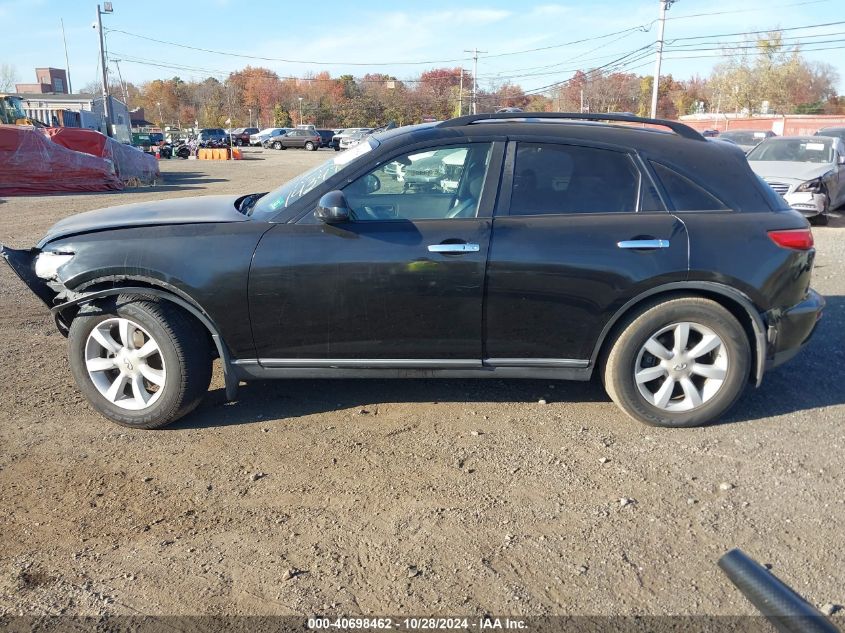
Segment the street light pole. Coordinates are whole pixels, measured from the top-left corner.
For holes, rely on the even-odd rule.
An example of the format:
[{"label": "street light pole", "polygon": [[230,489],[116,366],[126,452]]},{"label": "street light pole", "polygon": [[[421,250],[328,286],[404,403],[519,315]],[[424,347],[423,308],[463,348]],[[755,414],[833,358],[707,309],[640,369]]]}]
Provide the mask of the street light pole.
[{"label": "street light pole", "polygon": [[113,13],[112,2],[105,2],[102,11],[99,4],[97,6],[97,20],[99,36],[100,58],[100,65],[102,73],[102,93],[106,132],[107,136],[112,136],[112,118],[111,107],[108,90],[108,81],[105,54],[104,36],[101,17],[104,13],[107,14]]},{"label": "street light pole", "polygon": [[303,97],[298,97],[299,103],[299,117],[300,121],[299,125],[301,126],[303,124],[302,105]]},{"label": "street light pole", "polygon": [[671,6],[675,0],[660,0],[660,5],[659,32],[657,44],[657,51],[651,103],[651,118],[656,118],[657,113],[658,89],[662,60],[664,41],[664,35],[666,12]]}]

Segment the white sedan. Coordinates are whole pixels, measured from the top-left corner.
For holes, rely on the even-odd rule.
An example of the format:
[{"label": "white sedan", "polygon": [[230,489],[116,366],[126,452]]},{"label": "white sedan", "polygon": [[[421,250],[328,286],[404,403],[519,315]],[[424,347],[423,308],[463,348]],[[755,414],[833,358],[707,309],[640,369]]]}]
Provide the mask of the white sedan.
[{"label": "white sedan", "polygon": [[845,143],[839,138],[816,136],[801,137],[773,137],[765,140],[747,154],[750,167],[793,207],[815,224],[826,225],[829,219],[828,212],[845,204]]}]

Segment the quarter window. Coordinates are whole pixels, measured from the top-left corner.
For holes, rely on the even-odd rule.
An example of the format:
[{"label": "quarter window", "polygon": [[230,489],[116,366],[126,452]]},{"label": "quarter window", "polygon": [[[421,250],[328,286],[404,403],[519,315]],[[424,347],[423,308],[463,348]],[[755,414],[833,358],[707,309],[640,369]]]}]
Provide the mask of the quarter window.
[{"label": "quarter window", "polygon": [[445,219],[476,217],[491,154],[492,143],[474,143],[466,145],[443,147],[416,152],[397,157],[352,182],[343,189],[347,202],[357,221]]},{"label": "quarter window", "polygon": [[716,198],[710,194],[701,187],[675,171],[659,163],[653,162],[651,164],[670,199],[676,211],[723,210],[728,208]]},{"label": "quarter window", "polygon": [[513,188],[510,205],[510,215],[529,215],[630,212],[636,211],[639,192],[640,174],[628,155],[620,152],[579,146],[532,143],[519,143],[516,155]]}]

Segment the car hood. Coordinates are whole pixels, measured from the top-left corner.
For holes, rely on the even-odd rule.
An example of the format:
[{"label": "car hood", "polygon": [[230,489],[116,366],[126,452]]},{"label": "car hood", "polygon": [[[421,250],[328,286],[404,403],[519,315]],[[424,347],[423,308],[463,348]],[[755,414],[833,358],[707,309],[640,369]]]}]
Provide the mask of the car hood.
[{"label": "car hood", "polygon": [[51,227],[39,243],[38,249],[52,240],[77,234],[110,229],[157,225],[231,222],[246,221],[250,219],[236,210],[235,201],[242,196],[226,195],[218,195],[145,202],[116,206],[82,213],[62,219]]},{"label": "car hood", "polygon": [[799,162],[769,161],[748,161],[749,165],[756,174],[765,179],[774,179],[785,182],[792,183],[799,183],[819,177],[830,171],[832,167],[830,164],[809,163]]}]

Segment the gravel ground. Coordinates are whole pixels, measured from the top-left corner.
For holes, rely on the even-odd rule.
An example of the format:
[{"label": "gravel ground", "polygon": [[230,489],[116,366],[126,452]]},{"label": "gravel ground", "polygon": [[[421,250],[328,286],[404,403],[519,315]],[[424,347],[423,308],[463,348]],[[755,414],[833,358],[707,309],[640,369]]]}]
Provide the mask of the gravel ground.
[{"label": "gravel ground", "polygon": [[[814,340],[798,358],[768,375],[761,389],[749,391],[728,419],[707,429],[667,430],[646,427],[623,416],[596,384],[525,381],[293,381],[245,385],[236,404],[225,404],[219,369],[199,410],[166,431],[129,431],[105,421],[88,407],[71,381],[63,340],[43,307],[5,266],[0,266],[0,342],[6,361],[0,365],[0,614],[206,614],[746,614],[754,611],[718,570],[714,561],[729,548],[741,547],[818,605],[845,603],[844,493],[845,409],[843,329],[845,325],[845,221],[837,217],[830,227],[815,229],[818,253],[814,285],[830,303]],[[259,190],[294,175],[332,154],[251,150],[241,162],[162,161],[163,185],[120,193],[1,199],[0,241],[18,247],[33,244],[54,220],[88,209],[141,200]]]}]

